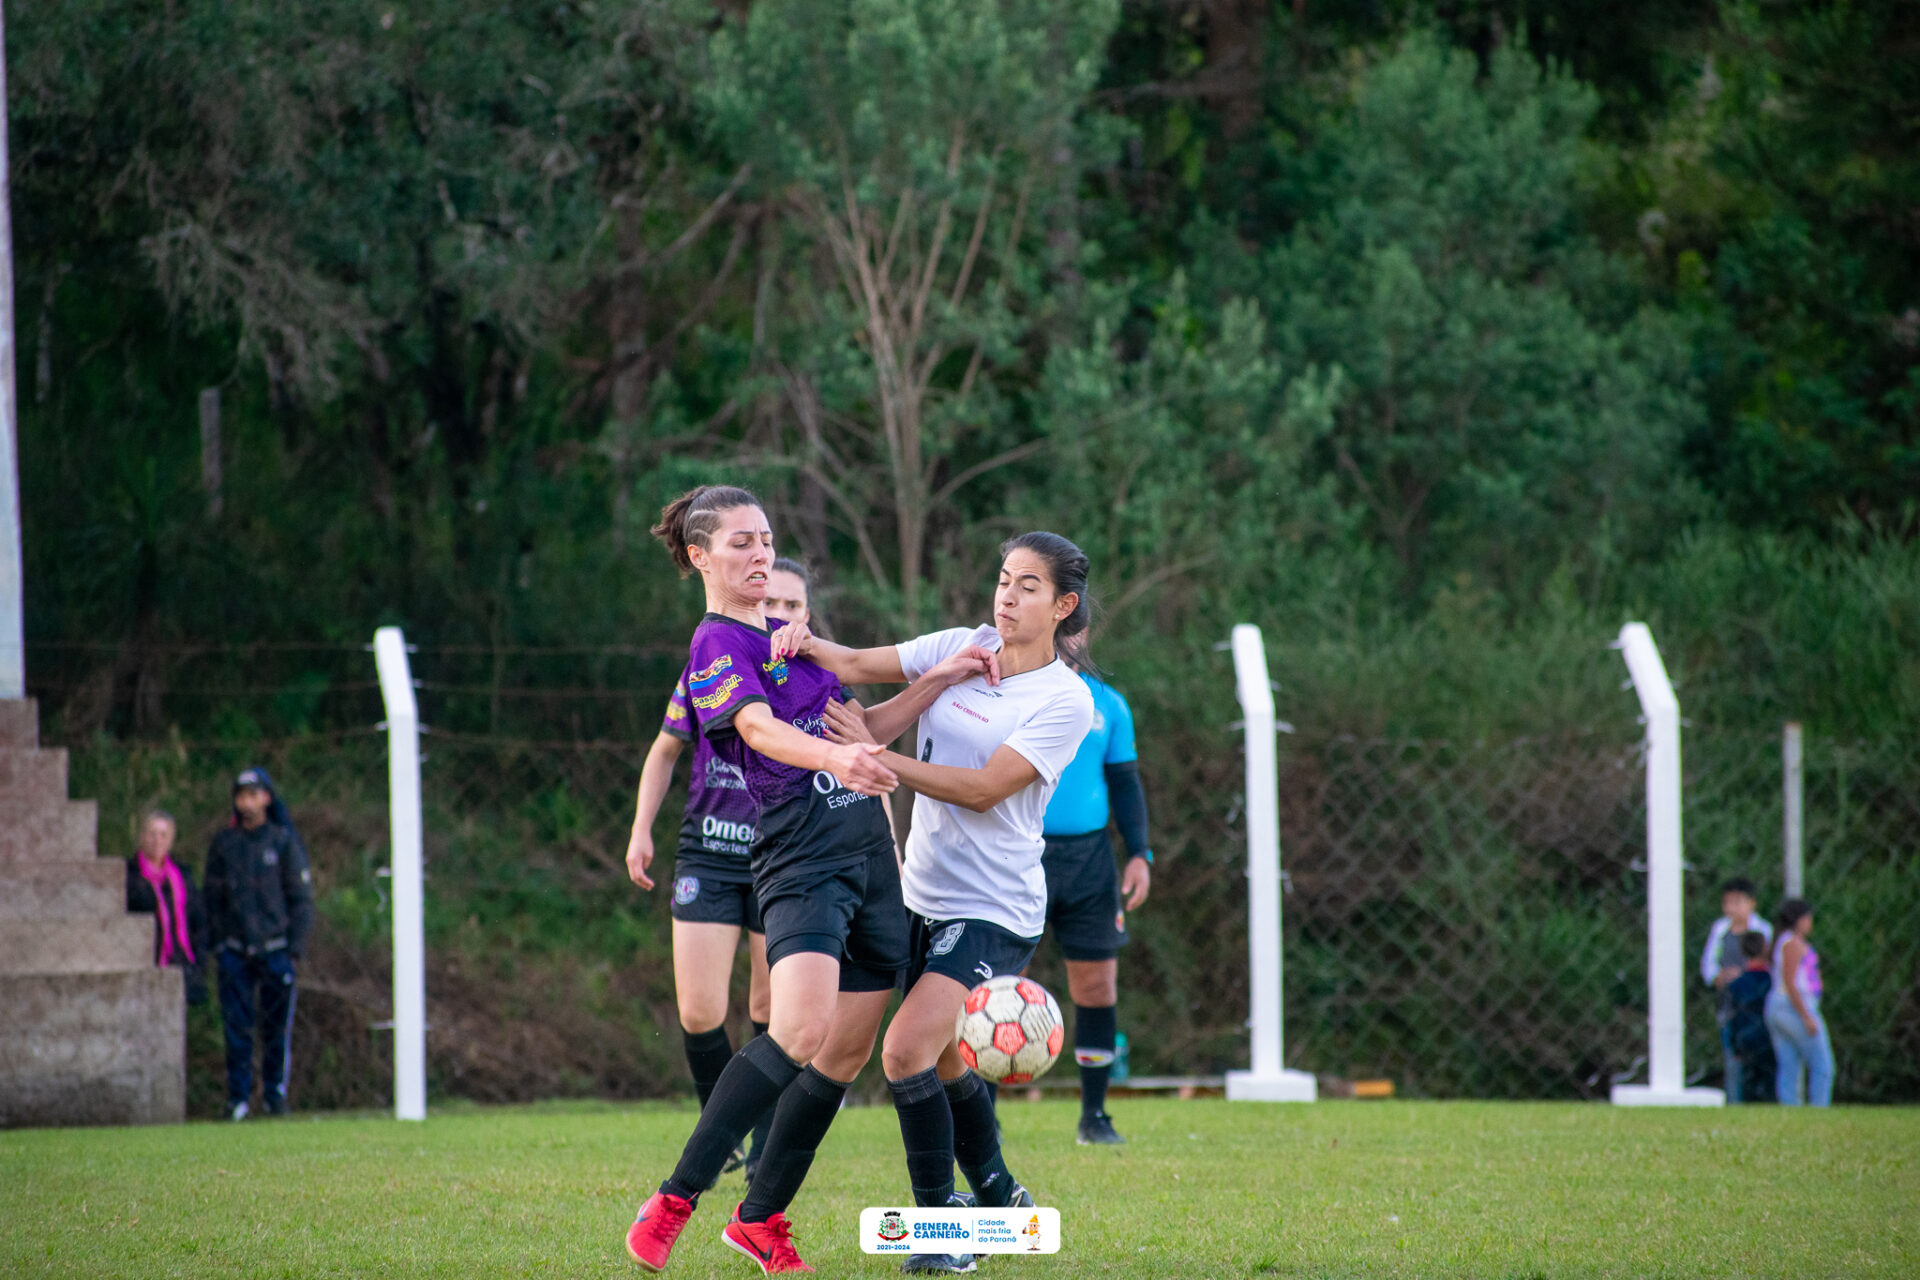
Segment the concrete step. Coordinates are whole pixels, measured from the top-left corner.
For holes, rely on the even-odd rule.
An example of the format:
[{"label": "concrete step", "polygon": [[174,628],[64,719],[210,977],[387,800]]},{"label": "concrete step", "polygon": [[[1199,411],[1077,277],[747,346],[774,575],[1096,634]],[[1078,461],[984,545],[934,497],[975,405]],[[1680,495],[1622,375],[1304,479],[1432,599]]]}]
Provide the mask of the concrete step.
[{"label": "concrete step", "polygon": [[122,914],[115,918],[87,920],[0,920],[0,975],[128,972],[152,967],[153,923],[151,917]]},{"label": "concrete step", "polygon": [[0,747],[0,794],[27,794],[67,798],[68,752],[63,748],[48,749],[13,747]]},{"label": "concrete step", "polygon": [[91,861],[96,857],[98,813],[94,800],[68,801],[62,792],[58,797],[0,796],[0,867],[10,863]]},{"label": "concrete step", "polygon": [[39,745],[37,701],[32,699],[0,699],[0,746],[20,748],[34,748]]},{"label": "concrete step", "polygon": [[132,973],[0,976],[0,1128],[40,1125],[177,1123],[184,1119],[184,985],[180,971],[148,968]]},{"label": "concrete step", "polygon": [[118,859],[94,859],[90,861],[34,862],[0,862],[0,920],[108,919],[125,913],[125,862]]}]

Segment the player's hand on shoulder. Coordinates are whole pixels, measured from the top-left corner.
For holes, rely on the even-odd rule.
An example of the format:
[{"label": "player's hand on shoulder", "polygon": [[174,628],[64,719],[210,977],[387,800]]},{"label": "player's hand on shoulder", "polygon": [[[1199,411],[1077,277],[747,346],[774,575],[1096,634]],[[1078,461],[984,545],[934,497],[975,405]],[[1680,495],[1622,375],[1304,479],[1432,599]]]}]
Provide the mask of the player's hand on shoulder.
[{"label": "player's hand on shoulder", "polygon": [[997,653],[976,645],[968,645],[935,666],[930,673],[943,680],[949,686],[977,676],[984,677],[990,686],[997,686],[1000,681]]},{"label": "player's hand on shoulder", "polygon": [[771,637],[771,657],[775,660],[786,657],[805,657],[812,648],[814,636],[805,622],[791,622],[773,631]]},{"label": "player's hand on shoulder", "polygon": [[654,881],[647,873],[654,854],[653,843],[650,832],[637,827],[632,832],[625,860],[627,871],[633,883],[641,888],[649,890],[654,887]]},{"label": "player's hand on shoulder", "polygon": [[888,795],[898,786],[898,776],[876,758],[882,749],[879,745],[869,744],[845,744],[834,747],[831,753],[831,770],[841,783],[850,789],[865,795]]},{"label": "player's hand on shoulder", "polygon": [[825,709],[826,733],[828,739],[838,744],[872,744],[876,742],[867,724],[864,708],[857,701],[839,702],[830,700]]}]

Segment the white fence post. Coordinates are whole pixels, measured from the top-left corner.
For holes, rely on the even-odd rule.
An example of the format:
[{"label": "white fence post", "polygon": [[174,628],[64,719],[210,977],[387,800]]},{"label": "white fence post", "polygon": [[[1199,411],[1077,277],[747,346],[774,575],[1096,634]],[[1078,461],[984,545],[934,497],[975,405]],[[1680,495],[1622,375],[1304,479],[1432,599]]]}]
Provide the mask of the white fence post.
[{"label": "white fence post", "polygon": [[1245,721],[1245,817],[1247,822],[1252,1052],[1251,1070],[1227,1072],[1226,1091],[1229,1101],[1315,1101],[1318,1087],[1313,1074],[1283,1068],[1282,969],[1280,852],[1277,790],[1276,715],[1262,637],[1257,625],[1238,624],[1231,635],[1237,694]]},{"label": "white fence post", "polygon": [[399,627],[383,627],[376,632],[374,646],[389,735],[389,765],[393,931],[395,1117],[401,1120],[426,1119],[422,827],[418,712],[405,641]]},{"label": "white fence post", "polygon": [[1640,702],[1646,726],[1649,1034],[1648,1085],[1614,1085],[1611,1095],[1614,1104],[1625,1106],[1721,1106],[1726,1101],[1722,1090],[1685,1087],[1684,1056],[1684,986],[1686,967],[1682,909],[1682,785],[1679,705],[1651,634],[1643,622],[1625,624],[1618,640]]},{"label": "white fence post", "polygon": [[1787,722],[1783,729],[1784,822],[1784,897],[1803,898],[1803,842],[1804,838],[1803,797],[1803,745],[1802,726],[1797,722]]},{"label": "white fence post", "polygon": [[11,236],[9,168],[7,132],[4,13],[0,13],[0,700],[25,698],[24,675],[22,541],[17,464],[17,398],[13,263]]}]

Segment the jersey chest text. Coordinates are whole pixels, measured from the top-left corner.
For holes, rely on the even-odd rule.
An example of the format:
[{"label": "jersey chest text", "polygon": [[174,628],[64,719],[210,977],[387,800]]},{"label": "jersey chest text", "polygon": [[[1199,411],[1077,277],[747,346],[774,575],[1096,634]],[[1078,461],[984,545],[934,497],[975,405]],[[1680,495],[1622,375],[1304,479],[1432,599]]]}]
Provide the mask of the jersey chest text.
[{"label": "jersey chest text", "polygon": [[976,689],[970,681],[946,690],[924,718],[920,756],[923,761],[967,767],[980,767],[1018,728],[1018,704],[981,682]]}]

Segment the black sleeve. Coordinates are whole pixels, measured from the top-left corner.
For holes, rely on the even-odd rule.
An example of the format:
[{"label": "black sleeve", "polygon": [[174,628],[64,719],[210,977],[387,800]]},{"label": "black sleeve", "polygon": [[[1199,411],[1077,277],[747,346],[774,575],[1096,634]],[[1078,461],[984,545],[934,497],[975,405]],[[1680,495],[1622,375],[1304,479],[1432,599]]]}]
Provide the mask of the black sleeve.
[{"label": "black sleeve", "polygon": [[210,946],[215,946],[239,932],[229,929],[230,908],[226,861],[220,850],[220,838],[217,834],[209,846],[202,895]]},{"label": "black sleeve", "polygon": [[300,959],[314,922],[315,914],[308,854],[298,833],[287,827],[284,851],[280,863],[283,891],[289,914],[288,951],[292,959]]},{"label": "black sleeve", "polygon": [[1108,786],[1110,807],[1114,821],[1132,857],[1152,857],[1148,837],[1148,817],[1146,801],[1139,776],[1137,760],[1104,765],[1104,773]]},{"label": "black sleeve", "polygon": [[125,910],[130,913],[144,913],[153,909],[142,904],[139,890],[145,885],[144,879],[137,871],[137,856],[126,859],[125,898]]},{"label": "black sleeve", "polygon": [[204,965],[210,952],[210,932],[204,894],[195,886],[190,870],[182,865],[181,874],[186,891],[189,937],[199,964]]}]

